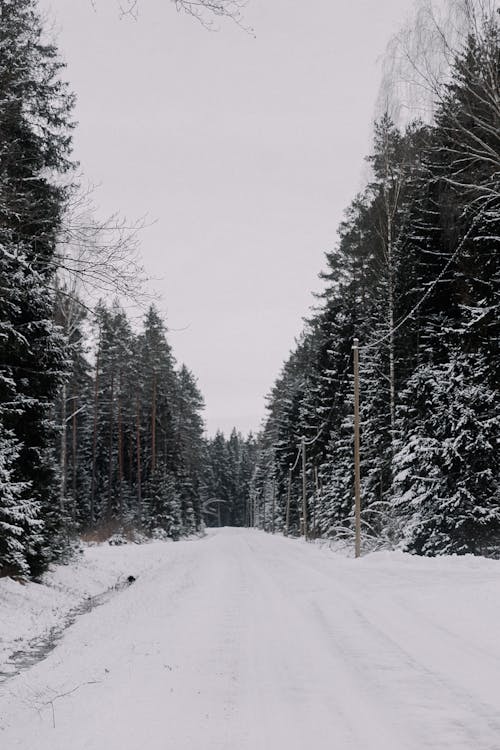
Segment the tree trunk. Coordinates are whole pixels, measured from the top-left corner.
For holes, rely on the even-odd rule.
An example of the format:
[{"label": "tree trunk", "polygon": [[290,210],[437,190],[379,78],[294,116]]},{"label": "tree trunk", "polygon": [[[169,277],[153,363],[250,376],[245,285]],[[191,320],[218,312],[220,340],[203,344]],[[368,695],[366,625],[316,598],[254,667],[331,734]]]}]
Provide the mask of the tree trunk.
[{"label": "tree trunk", "polygon": [[137,472],[137,490],[138,512],[138,518],[139,526],[142,526],[142,490],[141,483],[142,479],[141,462],[141,447],[140,424],[140,403],[139,392],[137,392],[136,401],[136,450]]},{"label": "tree trunk", "polygon": [[112,516],[112,499],[113,491],[112,493],[113,467],[113,443],[114,421],[114,373],[113,370],[111,374],[110,397],[110,410],[109,433],[108,465],[108,499],[107,516],[109,520]]},{"label": "tree trunk", "polygon": [[388,275],[388,316],[389,338],[389,373],[390,395],[390,425],[391,451],[392,457],[394,454],[395,426],[395,350],[394,327],[394,281],[393,258],[393,218],[392,211],[396,209],[396,205],[393,207],[389,206],[388,200],[386,197],[387,225],[387,253]]},{"label": "tree trunk", "polygon": [[96,459],[97,437],[99,388],[99,368],[101,344],[101,338],[99,335],[99,342],[96,359],[94,393],[94,409],[93,432],[92,455],[92,473],[91,486],[90,509],[90,522],[93,526],[95,522],[95,502],[96,480]]},{"label": "tree trunk", "polygon": [[72,430],[72,518],[74,522],[76,520],[77,498],[77,423],[76,418],[77,406],[78,402],[76,392],[74,392],[73,401]]},{"label": "tree trunk", "polygon": [[62,398],[61,421],[61,449],[60,468],[61,472],[60,491],[60,506],[62,511],[64,511],[65,497],[66,493],[67,479],[67,410],[66,406],[67,402],[67,385],[65,382],[62,387]]},{"label": "tree trunk", "polygon": [[122,403],[121,399],[122,389],[122,374],[120,369],[119,378],[118,411],[118,462],[119,484],[119,510],[120,518],[123,522],[123,477],[124,473],[123,468],[123,437],[122,414]]},{"label": "tree trunk", "polygon": [[153,377],[152,404],[151,429],[151,473],[154,474],[156,467],[156,402],[157,376],[154,372]]}]

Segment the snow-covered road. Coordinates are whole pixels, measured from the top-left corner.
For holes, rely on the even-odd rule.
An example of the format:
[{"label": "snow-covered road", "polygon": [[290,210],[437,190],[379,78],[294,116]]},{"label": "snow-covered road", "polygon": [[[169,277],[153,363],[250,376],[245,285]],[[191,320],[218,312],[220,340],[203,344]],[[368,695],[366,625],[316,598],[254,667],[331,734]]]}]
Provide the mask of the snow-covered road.
[{"label": "snow-covered road", "polygon": [[163,545],[157,564],[105,605],[79,618],[45,660],[0,685],[0,749],[7,750],[228,750],[500,750],[500,563],[475,558],[428,560],[395,553],[380,553],[355,561],[305,543],[251,530],[221,529],[202,540]]}]

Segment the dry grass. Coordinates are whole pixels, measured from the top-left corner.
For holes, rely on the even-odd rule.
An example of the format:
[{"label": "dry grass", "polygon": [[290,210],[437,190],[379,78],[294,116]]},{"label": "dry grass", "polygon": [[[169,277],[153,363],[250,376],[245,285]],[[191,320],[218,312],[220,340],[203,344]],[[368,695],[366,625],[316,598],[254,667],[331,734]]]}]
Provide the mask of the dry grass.
[{"label": "dry grass", "polygon": [[134,541],[135,531],[131,526],[125,526],[117,520],[111,520],[100,523],[97,527],[87,530],[81,534],[81,541],[89,543],[101,543],[106,541],[116,534],[122,535],[130,542]]}]

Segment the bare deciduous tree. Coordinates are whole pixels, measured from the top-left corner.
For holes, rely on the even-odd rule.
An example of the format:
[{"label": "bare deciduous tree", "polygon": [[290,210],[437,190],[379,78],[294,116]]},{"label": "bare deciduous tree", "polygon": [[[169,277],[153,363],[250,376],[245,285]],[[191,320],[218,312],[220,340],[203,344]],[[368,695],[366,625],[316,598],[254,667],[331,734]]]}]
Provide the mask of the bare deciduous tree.
[{"label": "bare deciduous tree", "polygon": [[96,301],[98,297],[107,296],[122,297],[138,303],[145,297],[144,286],[146,275],[140,259],[139,248],[139,233],[147,225],[143,219],[130,223],[116,214],[104,219],[99,218],[91,196],[92,188],[85,192],[76,194],[67,207],[59,233],[56,253],[52,261],[55,264],[61,287],[78,295],[85,301]]},{"label": "bare deciduous tree", "polygon": [[388,112],[394,122],[401,125],[417,116],[430,123],[443,94],[443,84],[447,82],[451,68],[457,54],[463,47],[469,35],[481,36],[486,25],[498,16],[496,0],[418,0],[414,13],[406,25],[391,38],[382,61],[382,79],[376,106],[377,118]]},{"label": "bare deciduous tree", "polygon": [[[421,0],[413,22],[394,37],[389,46],[384,63],[384,75],[377,106],[391,113],[393,120],[401,122],[417,115],[430,122],[437,115],[446,140],[438,147],[446,152],[452,167],[442,178],[457,191],[468,194],[476,209],[489,210],[500,198],[500,13],[495,0],[445,0],[440,4],[435,0]],[[463,90],[461,95],[455,85],[458,79]]]}]

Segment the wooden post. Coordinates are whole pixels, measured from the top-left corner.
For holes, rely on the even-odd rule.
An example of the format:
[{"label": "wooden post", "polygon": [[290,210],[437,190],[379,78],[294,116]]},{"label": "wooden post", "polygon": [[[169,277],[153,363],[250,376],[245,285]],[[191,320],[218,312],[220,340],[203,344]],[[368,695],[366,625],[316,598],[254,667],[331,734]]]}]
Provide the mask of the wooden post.
[{"label": "wooden post", "polygon": [[266,498],[267,478],[266,481],[262,489],[262,506],[263,510],[262,527],[265,532],[266,530]]},{"label": "wooden post", "polygon": [[272,510],[271,529],[271,533],[274,534],[275,532],[275,511],[276,489],[276,483],[275,476],[273,473],[273,480],[272,503]]},{"label": "wooden post", "polygon": [[359,343],[358,339],[354,337],[353,344],[354,382],[354,474],[355,496],[355,558],[360,557],[361,551],[361,526],[360,522],[361,504],[360,481],[360,422],[359,399],[359,351],[358,347]]},{"label": "wooden post", "polygon": [[285,522],[285,535],[288,536],[289,532],[290,511],[291,499],[292,470],[292,464],[289,464],[288,490],[287,495],[286,517]]},{"label": "wooden post", "polygon": [[303,498],[303,506],[302,510],[303,514],[303,532],[305,540],[309,539],[308,538],[307,515],[307,493],[306,470],[306,445],[305,436],[302,436],[301,440],[302,446],[302,468]]}]

